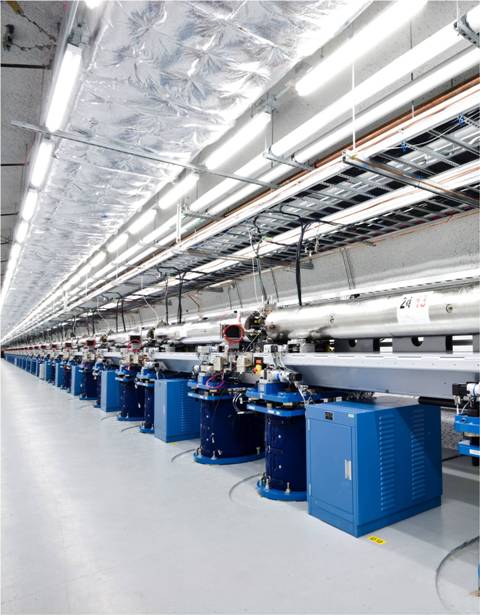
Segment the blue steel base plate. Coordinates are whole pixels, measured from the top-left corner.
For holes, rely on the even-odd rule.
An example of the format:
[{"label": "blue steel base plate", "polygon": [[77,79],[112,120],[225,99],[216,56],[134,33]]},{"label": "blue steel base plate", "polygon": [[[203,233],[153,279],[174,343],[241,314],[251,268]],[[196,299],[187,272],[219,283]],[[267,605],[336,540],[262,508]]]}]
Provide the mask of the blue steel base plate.
[{"label": "blue steel base plate", "polygon": [[259,480],[256,485],[256,489],[260,496],[266,498],[273,500],[290,501],[307,501],[307,491],[292,491],[288,492],[279,490],[277,489],[267,488],[263,481]]},{"label": "blue steel base plate", "polygon": [[141,433],[148,434],[152,434],[154,433],[154,429],[152,428],[139,427],[139,432]]},{"label": "blue steel base plate", "polygon": [[129,416],[125,417],[119,416],[118,415],[117,420],[123,422],[128,422],[139,421],[143,420],[143,414],[142,416],[132,417]]},{"label": "blue steel base plate", "polygon": [[188,392],[187,395],[189,397],[206,401],[218,401],[229,400],[233,399],[233,395],[224,394],[224,395],[204,393]]},{"label": "blue steel base plate", "polygon": [[457,448],[458,452],[462,455],[469,456],[473,458],[480,458],[480,447],[476,445],[471,445],[467,440],[463,440],[458,443]]},{"label": "blue steel base plate", "polygon": [[247,409],[257,412],[287,418],[298,416],[302,416],[306,413],[304,408],[292,409],[288,409],[276,408],[268,407],[264,405],[248,403],[247,405]]},{"label": "blue steel base plate", "polygon": [[471,416],[464,414],[457,414],[454,423],[454,430],[461,433],[466,432],[480,436],[480,417],[476,416]]},{"label": "blue steel base plate", "polygon": [[238,457],[222,457],[212,458],[205,456],[200,453],[195,452],[193,455],[194,461],[201,464],[212,465],[219,465],[238,464],[253,461],[260,459],[264,457],[264,453],[257,454]]}]

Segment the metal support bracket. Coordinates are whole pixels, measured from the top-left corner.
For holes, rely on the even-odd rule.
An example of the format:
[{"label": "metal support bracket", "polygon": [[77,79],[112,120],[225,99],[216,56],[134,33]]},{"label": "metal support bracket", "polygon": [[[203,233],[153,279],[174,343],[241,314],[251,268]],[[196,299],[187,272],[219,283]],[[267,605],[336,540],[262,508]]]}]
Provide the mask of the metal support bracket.
[{"label": "metal support bracket", "polygon": [[453,351],[453,345],[452,336],[426,336],[422,341],[417,337],[398,337],[392,339],[392,349],[393,353],[402,353],[406,352],[411,353],[448,353]]},{"label": "metal support bracket", "polygon": [[184,209],[183,214],[184,217],[199,219],[209,221],[216,221],[222,219],[222,216],[218,215],[213,215],[196,212],[189,211]]},{"label": "metal support bracket", "polygon": [[472,207],[478,207],[477,200],[459,192],[447,189],[429,180],[422,180],[413,178],[404,174],[396,168],[376,162],[374,163],[364,160],[355,155],[345,151],[342,157],[344,163],[355,168],[383,176],[403,184],[412,186],[416,188],[430,192],[442,197],[447,198],[459,203],[466,204]]},{"label": "metal support bracket", "polygon": [[315,170],[315,167],[298,161],[292,156],[289,158],[283,158],[274,154],[270,145],[264,152],[263,155],[266,159],[276,163],[283,164],[294,168],[298,168],[310,171]]},{"label": "metal support bracket", "polygon": [[471,28],[468,23],[465,15],[461,17],[454,23],[454,27],[458,34],[474,45],[480,48],[480,34],[475,33]]},{"label": "metal support bracket", "polygon": [[210,170],[203,166],[180,162],[159,157],[149,153],[140,151],[130,148],[121,147],[120,145],[112,145],[101,141],[88,139],[78,135],[59,130],[51,133],[47,129],[24,122],[12,121],[12,125],[16,127],[48,136],[65,140],[75,142],[94,147],[160,163],[187,169],[200,174],[209,174],[250,184],[254,184],[269,189],[277,189],[280,185],[256,179],[250,178],[230,173],[226,173],[219,170]]}]

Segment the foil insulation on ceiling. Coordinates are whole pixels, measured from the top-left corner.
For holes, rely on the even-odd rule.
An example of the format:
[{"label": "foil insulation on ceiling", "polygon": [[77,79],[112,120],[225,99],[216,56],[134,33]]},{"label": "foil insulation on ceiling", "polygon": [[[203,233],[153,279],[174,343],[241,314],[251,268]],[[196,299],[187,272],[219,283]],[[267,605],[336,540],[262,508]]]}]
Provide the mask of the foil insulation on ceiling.
[{"label": "foil insulation on ceiling", "polygon": [[[65,130],[87,139],[102,140],[113,147],[128,148],[180,162],[190,162],[203,148],[219,139],[252,104],[275,84],[300,60],[309,55],[328,40],[368,3],[355,0],[279,1],[244,1],[237,2],[201,1],[107,2],[94,38],[84,51],[80,84]],[[181,172],[181,168],[85,144],[63,140],[57,142],[49,177],[39,199],[39,205],[4,306],[3,329],[7,331],[18,322],[110,235],[164,186]]]}]

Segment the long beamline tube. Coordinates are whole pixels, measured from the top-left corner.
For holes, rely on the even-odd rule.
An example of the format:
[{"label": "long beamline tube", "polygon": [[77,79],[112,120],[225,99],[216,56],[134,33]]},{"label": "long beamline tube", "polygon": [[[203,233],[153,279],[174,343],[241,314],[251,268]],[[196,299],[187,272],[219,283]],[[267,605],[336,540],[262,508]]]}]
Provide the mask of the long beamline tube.
[{"label": "long beamline tube", "polygon": [[478,324],[480,320],[480,284],[472,284],[467,286],[448,290],[426,291],[388,296],[373,299],[344,301],[325,305],[275,310],[267,316],[265,324],[269,337],[275,340],[335,338],[340,339],[365,338],[386,338],[404,336],[451,335],[473,334],[478,331]]},{"label": "long beamline tube", "polygon": [[[465,335],[477,333],[480,320],[480,283],[472,283],[449,289],[399,293],[368,299],[353,299],[296,308],[275,309],[266,315],[264,327],[269,339],[283,343],[293,339],[320,339],[385,338],[407,336],[446,335]],[[195,321],[181,325],[160,325],[154,330],[153,337],[157,343],[171,342],[192,345],[219,343],[225,340],[224,332],[227,325],[237,325],[245,329],[248,338],[248,315],[236,316],[227,318]],[[126,345],[130,334],[140,335],[145,342],[147,332],[136,329],[123,334],[108,334],[108,342],[117,345]]]}]

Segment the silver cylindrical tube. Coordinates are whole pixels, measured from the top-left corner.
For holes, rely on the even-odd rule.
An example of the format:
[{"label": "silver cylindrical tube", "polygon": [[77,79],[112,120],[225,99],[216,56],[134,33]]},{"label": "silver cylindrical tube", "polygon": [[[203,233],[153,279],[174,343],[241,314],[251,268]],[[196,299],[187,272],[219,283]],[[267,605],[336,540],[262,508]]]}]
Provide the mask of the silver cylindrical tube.
[{"label": "silver cylindrical tube", "polygon": [[230,319],[208,320],[196,322],[190,322],[179,325],[167,325],[155,328],[154,335],[157,340],[165,340],[182,343],[188,345],[215,344],[220,343],[224,341],[223,334],[224,327],[227,325],[242,324],[241,319],[235,318]]},{"label": "silver cylindrical tube", "polygon": [[276,310],[270,313],[265,321],[268,335],[274,340],[335,338],[340,339],[365,338],[382,338],[386,337],[467,334],[478,332],[480,312],[480,285],[474,284],[465,287],[445,290],[425,291],[361,300],[349,300],[317,306],[309,306]]}]

